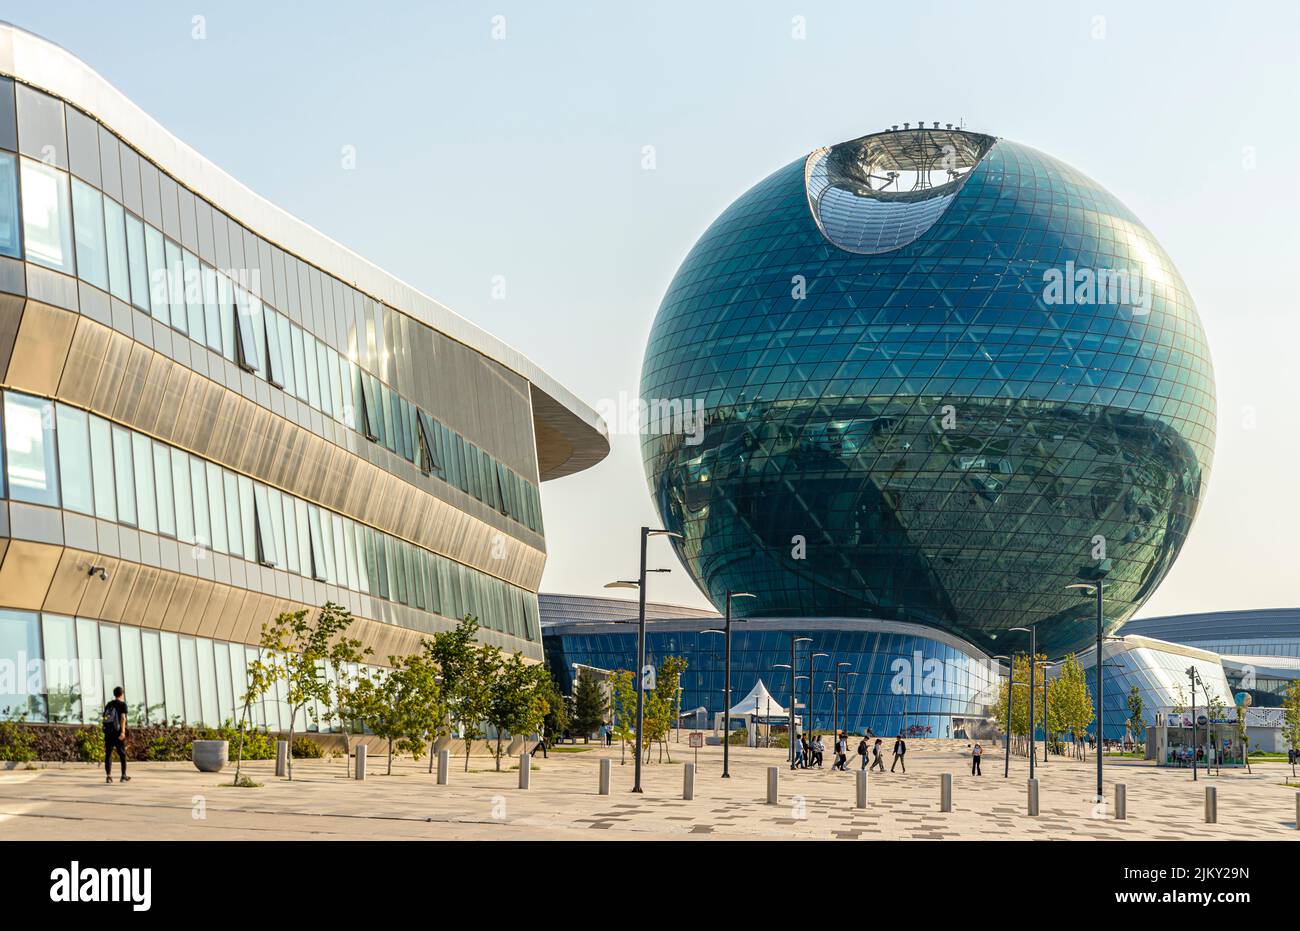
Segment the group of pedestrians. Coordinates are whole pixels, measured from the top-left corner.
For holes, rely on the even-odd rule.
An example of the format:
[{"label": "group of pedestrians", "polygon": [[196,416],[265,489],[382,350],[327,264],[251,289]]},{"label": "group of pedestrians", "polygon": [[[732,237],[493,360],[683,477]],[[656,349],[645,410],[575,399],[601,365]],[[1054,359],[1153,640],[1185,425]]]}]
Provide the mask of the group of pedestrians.
[{"label": "group of pedestrians", "polygon": [[[823,768],[825,747],[821,735],[799,734],[792,763],[792,769]],[[883,749],[883,740],[868,732],[860,739],[855,754],[861,758],[860,769],[884,772]],[[845,731],[837,731],[833,743],[834,758],[831,770],[848,771],[850,739]],[[901,767],[906,774],[905,756],[908,748],[901,732],[893,743],[890,773]]]}]

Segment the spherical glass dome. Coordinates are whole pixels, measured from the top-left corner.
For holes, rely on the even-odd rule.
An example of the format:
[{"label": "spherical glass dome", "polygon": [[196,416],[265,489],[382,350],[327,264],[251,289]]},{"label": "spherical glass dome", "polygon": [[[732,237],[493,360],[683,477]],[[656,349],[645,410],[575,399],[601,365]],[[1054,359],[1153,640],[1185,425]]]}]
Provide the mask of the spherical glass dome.
[{"label": "spherical glass dome", "polygon": [[1010,141],[956,129],[907,127],[817,150],[774,173],[741,196],[705,231],[674,277],[652,327],[640,387],[649,408],[642,449],[650,488],[665,525],[684,534],[677,550],[689,572],[718,606],[729,589],[757,595],[733,604],[737,616],[871,617],[909,621],[948,631],[991,653],[1026,645],[1004,638],[1008,628],[1037,624],[1040,648],[1053,655],[1087,646],[1094,634],[1095,603],[1066,585],[1103,576],[1106,622],[1112,630],[1129,618],[1164,578],[1186,538],[1209,477],[1215,433],[1215,395],[1209,351],[1192,299],[1169,257],[1135,215],[1095,182],[1049,155]]}]

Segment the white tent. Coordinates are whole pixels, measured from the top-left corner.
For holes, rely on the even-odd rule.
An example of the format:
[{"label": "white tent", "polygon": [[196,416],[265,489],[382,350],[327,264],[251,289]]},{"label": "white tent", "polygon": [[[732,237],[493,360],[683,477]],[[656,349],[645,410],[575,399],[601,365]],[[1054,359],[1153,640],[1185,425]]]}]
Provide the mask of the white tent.
[{"label": "white tent", "polygon": [[763,719],[787,719],[787,712],[771,695],[763,681],[759,679],[751,691],[730,710],[730,717],[748,720],[751,715]]}]

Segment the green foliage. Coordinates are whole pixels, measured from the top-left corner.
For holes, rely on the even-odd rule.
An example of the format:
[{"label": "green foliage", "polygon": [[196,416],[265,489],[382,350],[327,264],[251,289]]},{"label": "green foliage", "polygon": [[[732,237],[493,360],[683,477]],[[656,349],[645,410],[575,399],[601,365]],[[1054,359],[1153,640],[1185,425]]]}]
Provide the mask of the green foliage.
[{"label": "green foliage", "polygon": [[1288,683],[1283,703],[1285,719],[1283,734],[1290,748],[1300,750],[1300,680],[1292,680]]},{"label": "green foliage", "polygon": [[611,691],[613,699],[614,723],[614,733],[616,738],[625,743],[635,739],[637,707],[636,686],[633,672],[627,670],[616,670],[611,677]]},{"label": "green foliage", "polygon": [[1129,711],[1129,726],[1136,742],[1142,742],[1145,735],[1144,706],[1142,697],[1138,687],[1132,686],[1127,698],[1127,707]]},{"label": "green foliage", "polygon": [[438,633],[423,642],[424,653],[438,669],[445,712],[434,736],[452,733],[452,726],[459,728],[465,741],[465,768],[466,772],[473,741],[482,737],[481,725],[486,713],[488,681],[499,662],[499,650],[479,645],[475,640],[479,626],[476,618],[466,615],[454,630]]},{"label": "green foliage", "polygon": [[38,758],[35,748],[35,738],[30,728],[24,727],[21,716],[18,721],[0,720],[0,761],[29,762]]},{"label": "green foliage", "polygon": [[1058,733],[1068,733],[1072,738],[1076,747],[1082,747],[1089,726],[1095,717],[1092,697],[1086,681],[1086,676],[1076,655],[1072,653],[1063,658],[1059,673],[1050,690],[1050,711],[1059,728]]},{"label": "green foliage", "polygon": [[323,757],[324,751],[320,744],[303,735],[294,739],[291,744],[291,756],[300,759],[319,759]]},{"label": "green foliage", "polygon": [[561,693],[553,678],[548,673],[540,687],[540,694],[547,707],[542,723],[543,737],[549,747],[570,728],[569,699]]},{"label": "green foliage", "polygon": [[678,694],[681,677],[687,666],[687,661],[681,657],[670,656],[665,658],[658,667],[654,689],[644,697],[645,713],[643,728],[643,739],[648,757],[651,745],[657,741],[660,746],[660,762],[667,751],[670,764],[671,758],[666,738],[676,718]]},{"label": "green foliage", "polygon": [[609,698],[600,681],[592,674],[580,671],[574,693],[574,709],[572,725],[575,734],[587,738],[601,727],[608,718]]},{"label": "green foliage", "polygon": [[98,730],[88,727],[77,729],[74,735],[74,743],[77,759],[82,762],[95,762],[103,759],[104,741],[102,730]]},{"label": "green foliage", "polygon": [[488,696],[485,719],[496,731],[494,754],[496,769],[500,772],[503,734],[526,737],[540,731],[547,708],[544,691],[550,679],[545,667],[539,664],[525,664],[521,653],[515,652],[503,663],[498,664],[488,684]]}]

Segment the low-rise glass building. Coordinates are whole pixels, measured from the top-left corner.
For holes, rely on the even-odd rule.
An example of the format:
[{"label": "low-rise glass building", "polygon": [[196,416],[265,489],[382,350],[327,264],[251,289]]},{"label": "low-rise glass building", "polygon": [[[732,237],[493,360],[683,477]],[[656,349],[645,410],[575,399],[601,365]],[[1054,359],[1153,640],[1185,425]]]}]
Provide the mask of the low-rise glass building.
[{"label": "low-rise glass building", "polygon": [[[536,595],[546,556],[538,483],[586,469],[609,452],[605,428],[598,415],[516,350],[260,197],[180,141],[68,51],[12,26],[0,24],[0,663],[10,668],[0,714],[59,722],[91,721],[118,683],[141,720],[216,723],[233,716],[250,647],[263,624],[282,611],[340,603],[357,618],[351,631],[382,663],[470,613],[480,619],[482,641],[542,659]],[[260,721],[275,727],[284,707],[268,701]]]}]

